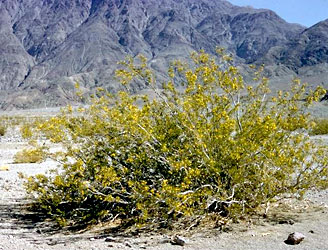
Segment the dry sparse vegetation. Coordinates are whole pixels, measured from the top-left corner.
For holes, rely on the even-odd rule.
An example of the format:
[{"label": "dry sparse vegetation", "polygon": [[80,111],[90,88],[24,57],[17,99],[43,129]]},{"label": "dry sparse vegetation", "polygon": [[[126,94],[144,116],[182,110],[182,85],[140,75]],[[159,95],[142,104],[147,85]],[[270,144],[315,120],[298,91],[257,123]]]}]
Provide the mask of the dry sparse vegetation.
[{"label": "dry sparse vegetation", "polygon": [[47,155],[44,149],[42,148],[32,148],[30,149],[23,149],[22,151],[18,152],[14,155],[14,163],[39,163],[45,160]]},{"label": "dry sparse vegetation", "polygon": [[328,134],[328,119],[317,119],[316,121],[315,119],[315,124],[311,131],[310,130],[310,135],[323,135]]},{"label": "dry sparse vegetation", "polygon": [[6,132],[6,127],[5,126],[0,124],[0,136],[4,136]]}]

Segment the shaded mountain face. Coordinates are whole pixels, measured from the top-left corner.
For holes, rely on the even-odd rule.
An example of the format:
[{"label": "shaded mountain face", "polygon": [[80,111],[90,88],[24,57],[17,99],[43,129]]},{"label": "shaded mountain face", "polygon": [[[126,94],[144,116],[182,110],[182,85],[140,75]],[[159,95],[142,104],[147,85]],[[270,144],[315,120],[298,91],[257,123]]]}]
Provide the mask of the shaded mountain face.
[{"label": "shaded mountain face", "polygon": [[[192,50],[204,49],[210,53],[214,53],[216,46],[224,47],[234,54],[239,63],[255,63],[259,62],[280,63],[295,65],[293,69],[309,64],[327,62],[327,38],[328,30],[324,21],[308,29],[299,25],[287,23],[272,11],[235,6],[224,0],[9,0],[0,0],[0,109],[15,107],[23,108],[47,105],[61,105],[74,100],[74,84],[77,80],[85,92],[99,86],[104,87],[113,92],[120,87],[113,78],[113,71],[118,67],[116,63],[129,55],[134,56],[141,53],[150,59],[149,64],[161,77],[165,74],[167,63],[177,58],[187,58]],[[146,86],[138,85],[133,87],[136,91]],[[297,47],[297,53],[293,50]]]},{"label": "shaded mountain face", "polygon": [[307,29],[302,32],[295,38],[290,41],[285,49],[282,49],[281,54],[280,60],[289,67],[297,70],[299,68],[303,66],[311,66],[319,64],[328,62],[328,19],[327,19]]}]

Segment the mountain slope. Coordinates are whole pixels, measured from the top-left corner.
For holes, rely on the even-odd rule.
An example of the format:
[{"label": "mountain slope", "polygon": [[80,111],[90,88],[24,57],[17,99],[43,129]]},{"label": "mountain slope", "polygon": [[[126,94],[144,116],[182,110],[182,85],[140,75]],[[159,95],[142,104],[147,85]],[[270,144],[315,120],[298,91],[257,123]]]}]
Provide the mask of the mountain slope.
[{"label": "mountain slope", "polygon": [[[238,63],[257,63],[265,58],[266,62],[287,62],[291,58],[304,58],[310,50],[299,48],[299,54],[285,48],[294,48],[292,42],[303,36],[311,40],[310,31],[299,25],[287,23],[273,12],[269,10],[237,7],[224,0],[61,0],[0,0],[0,45],[0,73],[0,108],[23,107],[35,107],[45,105],[61,105],[74,99],[74,83],[78,80],[86,92],[98,86],[102,86],[113,92],[120,87],[113,78],[116,63],[128,55],[134,56],[141,53],[150,59],[150,64],[160,77],[164,75],[168,62],[178,58],[187,58],[190,51],[204,49],[208,52],[214,53],[216,46],[224,47],[234,54]],[[146,86],[134,86],[136,91]],[[295,64],[295,70],[304,64]]]},{"label": "mountain slope", "polygon": [[326,62],[328,62],[328,18],[327,20],[320,22],[313,26],[305,30],[289,43],[287,49],[282,51],[280,60],[285,64],[296,69],[297,69],[303,66],[311,66]]}]

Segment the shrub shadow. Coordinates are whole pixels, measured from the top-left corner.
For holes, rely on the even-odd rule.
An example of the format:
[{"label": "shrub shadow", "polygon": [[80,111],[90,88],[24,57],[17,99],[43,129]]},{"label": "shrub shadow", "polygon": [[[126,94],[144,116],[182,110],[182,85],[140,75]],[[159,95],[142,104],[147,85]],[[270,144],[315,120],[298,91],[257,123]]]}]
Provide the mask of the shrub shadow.
[{"label": "shrub shadow", "polygon": [[123,225],[107,227],[93,228],[89,225],[80,225],[72,227],[59,228],[56,223],[43,213],[31,210],[31,203],[25,199],[16,199],[15,202],[6,203],[0,204],[0,230],[6,232],[5,234],[21,238],[23,238],[33,244],[42,244],[53,245],[62,244],[64,245],[82,240],[87,240],[104,239],[108,237],[113,237],[119,242],[122,238],[130,236],[134,234],[138,234],[138,231],[127,233],[126,230],[130,225]]}]

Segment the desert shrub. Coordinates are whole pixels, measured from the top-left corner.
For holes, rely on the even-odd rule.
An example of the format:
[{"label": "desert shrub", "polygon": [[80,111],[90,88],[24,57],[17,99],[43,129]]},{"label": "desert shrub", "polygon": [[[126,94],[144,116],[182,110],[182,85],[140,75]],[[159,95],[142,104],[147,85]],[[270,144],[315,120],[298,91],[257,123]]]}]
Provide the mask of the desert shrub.
[{"label": "desert shrub", "polygon": [[[41,139],[39,134],[35,134],[33,133],[38,125],[39,124],[50,118],[48,115],[48,117],[44,116],[29,116],[31,117],[26,117],[26,119],[19,124],[20,133],[23,139],[30,140],[30,142],[34,142],[32,144],[36,141],[34,140],[43,140]],[[38,146],[37,143],[36,146]]]},{"label": "desert shrub", "polygon": [[45,160],[47,155],[45,150],[43,148],[39,147],[37,148],[24,149],[21,151],[17,152],[14,156],[14,163],[37,163],[41,162]]},{"label": "desert shrub", "polygon": [[8,126],[15,127],[13,126],[19,125],[23,123],[27,120],[27,118],[22,116],[8,115],[3,115],[1,116],[0,117],[0,123],[5,124]]},{"label": "desert shrub", "polygon": [[0,117],[0,136],[3,136],[8,128],[14,128],[18,126],[21,128],[21,133],[24,139],[30,138],[32,136],[31,131],[31,127],[33,127],[36,122],[41,120],[41,118],[36,116],[21,116],[7,115],[3,115],[1,116]]},{"label": "desert shrub", "polygon": [[311,129],[310,134],[311,135],[323,135],[328,134],[328,119],[318,119],[314,121],[315,123],[314,127]]},{"label": "desert shrub", "polygon": [[[311,142],[305,132],[311,128],[311,123],[305,108],[323,92],[318,90],[305,97],[305,86],[295,81],[291,92],[280,92],[270,97],[266,79],[256,72],[257,83],[246,85],[235,67],[221,57],[213,58],[203,52],[191,54],[192,64],[173,62],[168,72],[170,79],[163,87],[163,91],[157,91],[155,77],[147,67],[146,59],[142,57],[136,62],[130,58],[122,63],[123,67],[117,71],[117,77],[127,89],[116,94],[103,93],[102,97],[94,98],[91,106],[85,109],[81,108],[74,115],[70,106],[60,115],[38,124],[39,132],[54,142],[63,144],[64,152],[62,169],[52,176],[40,175],[29,177],[26,186],[27,190],[36,200],[36,207],[53,217],[61,224],[94,222],[119,218],[124,222],[137,223],[166,223],[182,216],[204,215],[211,211],[226,216],[232,217],[255,211],[258,206],[284,195],[302,196],[308,188],[323,188],[327,186],[327,160],[326,149]],[[157,98],[151,100],[146,96],[130,95],[129,84],[135,78],[154,88]],[[176,85],[184,87],[177,90]]]},{"label": "desert shrub", "polygon": [[5,126],[0,124],[0,136],[4,136],[6,132],[7,128]]},{"label": "desert shrub", "polygon": [[32,138],[33,132],[32,134],[33,127],[32,129],[33,124],[29,123],[25,123],[21,125],[20,130],[21,135],[23,139],[28,139]]}]

